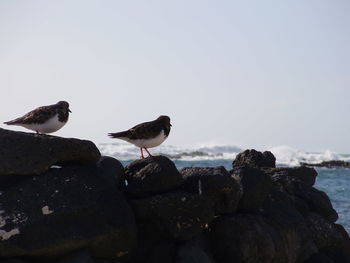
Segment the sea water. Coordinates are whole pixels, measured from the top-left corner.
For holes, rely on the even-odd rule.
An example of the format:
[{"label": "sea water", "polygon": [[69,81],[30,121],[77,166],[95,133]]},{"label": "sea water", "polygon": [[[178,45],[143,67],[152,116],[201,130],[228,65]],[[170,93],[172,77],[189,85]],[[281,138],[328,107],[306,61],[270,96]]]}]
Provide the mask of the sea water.
[{"label": "sea water", "polygon": [[[238,147],[232,146],[207,146],[185,147],[162,145],[154,149],[150,149],[151,153],[165,155],[170,157],[174,162],[178,169],[186,167],[208,167],[223,166],[228,170],[232,169],[232,162],[238,153],[244,150]],[[341,168],[337,169],[333,169],[317,168],[318,175],[314,187],[322,191],[326,192],[339,216],[337,223],[343,225],[349,234],[350,232],[350,170]],[[344,154],[339,154],[329,151],[319,152],[313,153],[300,151],[286,146],[280,146],[267,149],[275,155],[277,166],[291,167],[300,165],[300,162],[314,163],[318,163],[323,161],[338,160],[350,161],[350,155]],[[140,157],[139,149],[133,145],[120,142],[122,143],[104,144],[99,144],[99,148],[102,154],[114,157],[121,161],[123,166]],[[261,149],[256,149],[262,151]]]}]

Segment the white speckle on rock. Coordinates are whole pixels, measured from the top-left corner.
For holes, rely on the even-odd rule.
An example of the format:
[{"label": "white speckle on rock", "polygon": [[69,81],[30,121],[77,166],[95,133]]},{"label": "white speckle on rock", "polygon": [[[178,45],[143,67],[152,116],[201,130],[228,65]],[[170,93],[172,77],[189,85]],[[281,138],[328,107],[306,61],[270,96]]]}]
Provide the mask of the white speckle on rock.
[{"label": "white speckle on rock", "polygon": [[[9,231],[5,231],[7,230],[0,229],[0,236],[1,240],[6,240],[10,238],[15,235],[16,235],[20,233],[18,228],[15,228]],[[6,224],[6,219],[10,218],[8,216],[4,216],[2,215],[6,212],[4,210],[0,210],[0,227],[4,227]]]},{"label": "white speckle on rock", "polygon": [[19,213],[15,214],[13,214],[12,217],[12,222],[15,224],[20,224],[25,223],[28,219],[28,217],[23,214]]},{"label": "white speckle on rock", "polygon": [[180,229],[181,229],[181,225],[178,221],[177,223],[177,228]]},{"label": "white speckle on rock", "polygon": [[0,236],[2,240],[6,240],[10,238],[15,235],[20,234],[20,232],[18,228],[14,228],[16,229],[13,229],[7,232],[8,231],[2,230],[0,228]]},{"label": "white speckle on rock", "polygon": [[42,206],[42,214],[44,215],[48,215],[53,213],[54,211],[49,209],[49,207],[48,206],[44,206],[43,208]]}]

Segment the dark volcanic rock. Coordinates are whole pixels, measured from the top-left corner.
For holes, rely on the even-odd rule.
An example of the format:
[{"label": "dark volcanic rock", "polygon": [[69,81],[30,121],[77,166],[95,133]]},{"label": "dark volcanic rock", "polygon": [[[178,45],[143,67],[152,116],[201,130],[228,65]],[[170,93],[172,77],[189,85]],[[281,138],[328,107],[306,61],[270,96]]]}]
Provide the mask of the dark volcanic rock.
[{"label": "dark volcanic rock", "polygon": [[177,240],[187,240],[192,238],[201,233],[202,229],[214,218],[214,209],[212,201],[202,195],[197,195],[180,192],[174,192],[153,196],[149,198],[132,200],[131,203],[139,226],[143,222],[146,224],[142,228],[148,228],[155,235],[161,236]]},{"label": "dark volcanic rock", "polygon": [[342,226],[332,223],[326,220],[319,215],[311,213],[307,216],[306,221],[310,230],[312,234],[312,237],[318,249],[336,262],[350,262],[350,240],[349,236]]},{"label": "dark volcanic rock", "polygon": [[[318,252],[317,248],[311,237],[311,233],[305,221],[304,217],[295,206],[294,200],[285,192],[278,191],[274,186],[273,188],[267,199],[266,199],[262,208],[261,215],[263,215],[267,223],[274,228],[274,242],[276,249],[276,253],[275,258],[276,262],[285,262],[287,258],[291,262],[302,262],[302,260],[306,259],[312,254]],[[307,209],[305,213],[307,213]]]},{"label": "dark volcanic rock", "polygon": [[[274,169],[274,172],[270,171],[268,173],[272,180],[273,184],[279,191],[287,193],[293,201],[295,206],[298,210],[304,214],[306,212],[313,211],[325,217],[330,221],[334,222],[339,218],[336,212],[333,208],[331,203],[327,195],[323,192],[316,189],[312,187],[312,179],[310,179],[312,175],[313,171],[309,169],[309,179],[307,179],[301,175],[295,176],[295,171],[300,170],[296,168],[284,168],[282,169]],[[300,169],[301,171],[304,169]]]},{"label": "dark volcanic rock", "polygon": [[176,258],[176,263],[214,263],[214,262],[207,254],[197,243],[191,242],[184,242],[186,243],[180,245],[178,248]]},{"label": "dark volcanic rock", "polygon": [[242,198],[240,199],[238,208],[241,210],[255,210],[261,207],[264,201],[268,195],[271,189],[272,185],[270,177],[260,170],[255,168],[249,167],[242,167],[244,168],[237,169],[232,171],[232,176],[241,184],[243,192]]},{"label": "dark volcanic rock", "polygon": [[286,223],[285,225],[276,224],[261,216],[246,214],[237,214],[239,215],[227,217],[221,217],[215,220],[210,226],[210,233],[213,244],[215,260],[218,262],[254,262],[265,263],[271,262],[288,263],[301,262],[317,251],[316,247],[309,252],[309,248],[303,241],[302,236]]},{"label": "dark volcanic rock", "polygon": [[127,194],[131,197],[146,197],[155,194],[163,193],[176,188],[180,186],[182,182],[182,177],[172,161],[170,161],[167,157],[161,156],[151,157],[137,160],[129,164],[125,169],[126,178],[128,183],[126,190],[127,190]]},{"label": "dark volcanic rock", "polygon": [[33,262],[25,261],[27,260],[17,259],[9,259],[5,260],[0,260],[0,263],[31,263]]},{"label": "dark volcanic rock", "polygon": [[300,165],[307,166],[319,167],[332,168],[350,168],[350,162],[348,162],[340,160],[333,160],[329,161],[322,161],[324,162],[314,164],[310,163],[301,162]]},{"label": "dark volcanic rock", "polygon": [[134,216],[127,202],[114,184],[110,184],[108,180],[101,180],[98,174],[100,168],[95,165],[65,167],[60,169],[51,169],[45,173],[25,181],[15,187],[8,188],[0,194],[1,218],[0,217],[1,227],[0,235],[2,239],[0,243],[0,257],[28,256],[37,257],[56,257],[86,247],[95,257],[110,258],[116,258],[128,255],[136,242],[136,228]]},{"label": "dark volcanic rock", "polygon": [[315,212],[324,217],[328,220],[332,222],[334,222],[338,219],[338,215],[337,213],[332,206],[331,202],[327,194],[322,191],[318,190],[314,188],[309,188],[311,189],[304,189],[300,192],[298,194],[301,198],[307,202],[311,210],[311,211]]},{"label": "dark volcanic rock", "polygon": [[98,176],[102,178],[108,183],[116,185],[119,190],[123,190],[125,187],[125,177],[124,168],[122,164],[116,159],[112,157],[106,156],[102,156],[98,162],[97,161],[98,172]]},{"label": "dark volcanic rock", "polygon": [[285,176],[292,177],[297,179],[305,184],[309,186],[313,186],[316,180],[317,174],[316,170],[314,168],[304,167],[306,166],[302,166],[298,167],[287,168],[283,168],[263,169],[266,173],[271,175],[278,174],[282,174]]},{"label": "dark volcanic rock", "polygon": [[236,211],[238,203],[241,197],[242,193],[239,185],[235,179],[231,177],[227,171],[223,166],[211,168],[193,167],[184,168],[180,172],[184,178],[183,188],[186,192],[198,194],[202,194],[212,199],[215,205],[215,215],[221,214],[232,213]]},{"label": "dark volcanic rock", "polygon": [[288,171],[287,176],[289,176],[294,177],[299,179],[309,186],[313,186],[315,184],[317,173],[315,169],[301,166],[302,167],[286,168],[284,169]]},{"label": "dark volcanic rock", "polygon": [[144,231],[143,226],[148,227],[147,225],[139,225],[138,240],[138,245],[134,252],[130,261],[128,262],[135,263],[142,263],[146,262],[155,263],[173,263],[175,258],[176,250],[176,242],[170,240],[164,239],[158,239],[158,237],[155,237],[152,232],[155,229],[151,229]]},{"label": "dark volcanic rock", "polygon": [[235,217],[222,217],[215,220],[210,226],[211,237],[213,244],[213,251],[215,259],[218,262],[224,263],[235,262],[256,262],[263,263],[272,262],[275,256],[276,250],[272,236],[273,229],[265,223],[262,219],[254,217],[250,215],[238,215]]},{"label": "dark volcanic rock", "polygon": [[[15,260],[34,263],[77,263],[81,262],[102,263],[188,263],[229,263],[233,262],[270,263],[311,263],[315,262],[334,263],[350,262],[350,239],[343,227],[334,223],[338,217],[327,195],[313,187],[317,174],[313,168],[302,167],[290,168],[275,168],[275,157],[269,152],[261,153],[254,150],[248,150],[238,155],[234,163],[234,169],[229,172],[223,167],[205,168],[192,167],[182,169],[180,174],[173,162],[163,156],[159,156],[135,161],[124,168],[118,160],[105,156],[97,160],[99,153],[93,158],[59,159],[54,164],[62,163],[62,168],[41,168],[53,158],[66,150],[57,147],[67,142],[68,151],[72,151],[75,139],[66,139],[50,136],[19,133],[0,130],[0,147],[9,138],[19,136],[26,148],[25,153],[30,155],[28,140],[35,153],[34,159],[28,158],[28,166],[21,154],[16,164],[16,155],[12,155],[10,165],[20,167],[1,174],[8,166],[0,167],[0,263]],[[21,171],[24,167],[33,174],[20,173],[12,174],[14,170]],[[5,155],[7,150],[0,149],[0,157]],[[77,146],[76,151],[85,151],[83,146]],[[1,133],[7,134],[6,140],[1,137]],[[51,152],[57,149],[57,155]]]},{"label": "dark volcanic rock", "polygon": [[94,163],[100,159],[100,152],[94,144],[90,141],[68,138],[70,139],[47,135],[39,135],[32,133],[16,132],[3,129],[0,128],[0,175],[15,174],[20,175],[35,174],[39,174],[48,170],[52,165],[57,164],[63,165],[66,163]]},{"label": "dark volcanic rock", "polygon": [[84,250],[80,250],[68,255],[61,259],[54,263],[95,263],[95,262],[88,251]]},{"label": "dark volcanic rock", "polygon": [[305,261],[302,263],[336,263],[326,255],[321,253],[318,253],[313,255]]},{"label": "dark volcanic rock", "polygon": [[248,166],[261,168],[262,167],[269,167],[274,168],[276,159],[272,153],[268,151],[266,151],[262,153],[253,149],[249,150],[245,150],[245,151],[238,154],[233,162],[233,168],[243,167]]}]

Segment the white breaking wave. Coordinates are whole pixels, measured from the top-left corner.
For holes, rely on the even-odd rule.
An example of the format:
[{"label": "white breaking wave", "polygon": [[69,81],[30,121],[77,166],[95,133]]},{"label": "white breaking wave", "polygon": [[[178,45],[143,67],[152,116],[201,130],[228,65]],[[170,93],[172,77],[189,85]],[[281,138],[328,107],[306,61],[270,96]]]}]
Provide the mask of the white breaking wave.
[{"label": "white breaking wave", "polygon": [[279,146],[268,149],[275,155],[277,163],[281,165],[295,166],[300,165],[300,162],[312,163],[313,164],[320,163],[324,161],[339,160],[350,161],[350,154],[340,154],[333,152],[329,150],[326,150],[322,152],[306,152],[295,149],[288,146]]},{"label": "white breaking wave", "polygon": [[[189,147],[182,146],[160,145],[159,147],[151,148],[150,152],[155,155],[160,154],[168,156],[173,159],[188,161],[213,160],[231,160],[235,159],[236,155],[244,150],[244,149],[234,146],[217,145],[205,146],[187,146]],[[314,153],[301,151],[287,146],[278,146],[267,149],[265,149],[272,152],[276,158],[277,165],[290,166],[296,166],[300,165],[300,162],[315,163],[319,163],[323,161],[337,160],[350,161],[350,155],[339,154],[328,150],[321,152]],[[139,148],[135,147],[134,145],[122,142],[118,143],[104,143],[97,145],[103,155],[112,156],[120,160],[131,160],[138,159],[140,156]]]},{"label": "white breaking wave", "polygon": [[[159,147],[148,149],[151,153],[156,155],[160,154],[168,156],[174,159],[193,161],[200,160],[211,160],[215,159],[232,160],[236,157],[236,155],[243,150],[239,147],[233,146],[224,146],[220,145],[208,146],[182,146],[160,145]],[[102,143],[98,145],[98,147],[103,155],[107,155],[112,156],[120,160],[129,160],[136,159],[140,157],[140,149],[131,144],[128,144],[123,142],[117,143]]]}]

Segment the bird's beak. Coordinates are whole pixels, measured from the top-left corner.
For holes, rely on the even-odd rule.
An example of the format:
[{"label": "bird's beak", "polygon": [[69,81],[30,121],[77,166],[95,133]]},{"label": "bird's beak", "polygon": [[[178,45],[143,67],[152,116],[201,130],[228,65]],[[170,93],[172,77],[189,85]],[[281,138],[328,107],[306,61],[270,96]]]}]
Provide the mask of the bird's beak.
[{"label": "bird's beak", "polygon": [[71,113],[73,112],[69,109],[67,110]]}]

